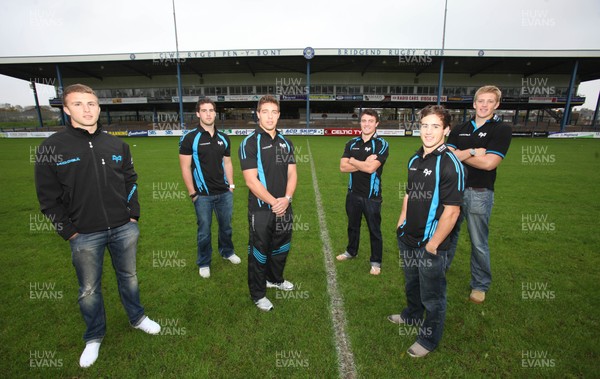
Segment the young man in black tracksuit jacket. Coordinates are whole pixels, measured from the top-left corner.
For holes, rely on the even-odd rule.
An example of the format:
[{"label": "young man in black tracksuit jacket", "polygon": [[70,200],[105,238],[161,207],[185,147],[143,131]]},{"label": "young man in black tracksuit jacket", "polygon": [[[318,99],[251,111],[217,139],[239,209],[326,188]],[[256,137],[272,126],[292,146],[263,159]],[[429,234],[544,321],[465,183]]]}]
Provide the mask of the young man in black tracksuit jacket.
[{"label": "young man in black tracksuit jacket", "polygon": [[92,135],[84,129],[68,126],[46,139],[39,147],[36,169],[36,181],[41,211],[56,225],[58,234],[67,241],[76,233],[89,233],[121,226],[133,219],[138,220],[140,213],[136,181],[137,177],[132,162],[129,146],[116,137],[102,132],[100,124]]},{"label": "young man in black tracksuit jacket", "polygon": [[77,83],[65,89],[63,99],[64,110],[70,117],[70,125],[46,139],[37,149],[35,172],[36,189],[41,210],[53,223],[59,235],[70,243],[72,258],[80,287],[78,301],[87,329],[84,335],[86,346],[80,358],[80,367],[89,367],[95,362],[106,330],[105,314],[101,286],[102,267],[105,248],[109,250],[117,278],[120,296],[131,325],[150,334],[160,333],[160,326],[145,315],[139,297],[139,290],[136,273],[136,252],[139,233],[137,222],[140,214],[135,173],[129,147],[118,138],[103,132],[98,122],[100,109],[97,96],[91,88]]}]

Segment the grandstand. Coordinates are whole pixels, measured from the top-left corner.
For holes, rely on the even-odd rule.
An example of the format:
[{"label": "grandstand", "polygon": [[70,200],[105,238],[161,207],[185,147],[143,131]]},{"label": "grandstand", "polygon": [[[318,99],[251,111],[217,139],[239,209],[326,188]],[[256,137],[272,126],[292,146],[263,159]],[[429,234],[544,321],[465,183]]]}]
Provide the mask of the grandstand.
[{"label": "grandstand", "polygon": [[[600,78],[600,50],[554,51],[490,50],[381,49],[337,48],[333,49],[315,49],[313,59],[305,59],[303,49],[223,50],[93,55],[0,58],[0,73],[32,82],[53,85],[59,94],[62,87],[79,82],[90,85],[98,93],[102,108],[101,121],[112,130],[141,130],[192,127],[197,123],[193,107],[199,97],[209,97],[216,101],[219,114],[219,127],[229,129],[253,127],[255,102],[262,94],[276,94],[282,102],[280,127],[340,127],[357,126],[357,116],[361,108],[378,108],[382,115],[381,128],[410,130],[414,127],[417,111],[425,105],[439,101],[452,110],[454,123],[463,122],[469,115],[475,90],[483,84],[495,84],[501,88],[503,95],[499,115],[513,125],[515,131],[524,133],[557,131],[569,124],[568,130],[581,130],[587,127],[570,115],[570,108],[584,104],[585,99],[576,92],[581,82]],[[60,98],[50,99],[51,106],[60,107]]]}]

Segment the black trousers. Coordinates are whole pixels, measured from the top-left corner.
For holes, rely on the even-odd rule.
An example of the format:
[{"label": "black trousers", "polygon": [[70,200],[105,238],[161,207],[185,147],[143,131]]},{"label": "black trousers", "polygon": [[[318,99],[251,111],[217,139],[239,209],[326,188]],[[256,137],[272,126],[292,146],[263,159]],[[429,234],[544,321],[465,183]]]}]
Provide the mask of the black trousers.
[{"label": "black trousers", "polygon": [[348,218],[348,243],[346,251],[352,256],[356,256],[358,253],[360,238],[360,232],[362,217],[364,214],[370,233],[370,244],[371,250],[370,263],[376,266],[380,266],[382,261],[382,256],[383,246],[381,230],[381,200],[371,199],[356,195],[349,191],[346,198],[346,210]]},{"label": "black trousers", "polygon": [[284,282],[283,273],[287,257],[290,249],[293,225],[293,212],[290,204],[284,216],[278,217],[269,209],[248,212],[249,226],[248,269],[248,284],[251,298],[255,302],[266,295],[266,280],[274,283],[280,283]]}]

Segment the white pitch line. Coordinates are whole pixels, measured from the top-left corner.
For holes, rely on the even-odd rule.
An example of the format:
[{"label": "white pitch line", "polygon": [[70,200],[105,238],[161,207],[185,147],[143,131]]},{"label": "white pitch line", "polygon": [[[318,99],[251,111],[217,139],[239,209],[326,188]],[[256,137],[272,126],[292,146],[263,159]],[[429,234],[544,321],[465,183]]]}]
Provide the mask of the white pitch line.
[{"label": "white pitch line", "polygon": [[343,300],[338,288],[336,271],[333,259],[332,246],[328,231],[316,174],[314,162],[308,140],[307,141],[308,152],[311,166],[311,171],[320,228],[321,232],[320,234],[323,245],[323,252],[327,277],[327,288],[330,299],[330,308],[335,336],[336,349],[338,357],[339,375],[342,378],[357,378],[358,376],[350,343],[346,330],[346,320],[343,305]]}]

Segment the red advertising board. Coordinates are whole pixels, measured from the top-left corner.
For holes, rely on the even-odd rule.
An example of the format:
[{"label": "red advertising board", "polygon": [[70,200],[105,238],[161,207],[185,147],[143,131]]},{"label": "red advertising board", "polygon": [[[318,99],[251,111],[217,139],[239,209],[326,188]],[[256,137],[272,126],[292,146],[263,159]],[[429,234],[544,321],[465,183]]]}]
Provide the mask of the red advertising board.
[{"label": "red advertising board", "polygon": [[361,129],[353,128],[324,128],[324,135],[327,136],[357,136],[361,135]]}]

